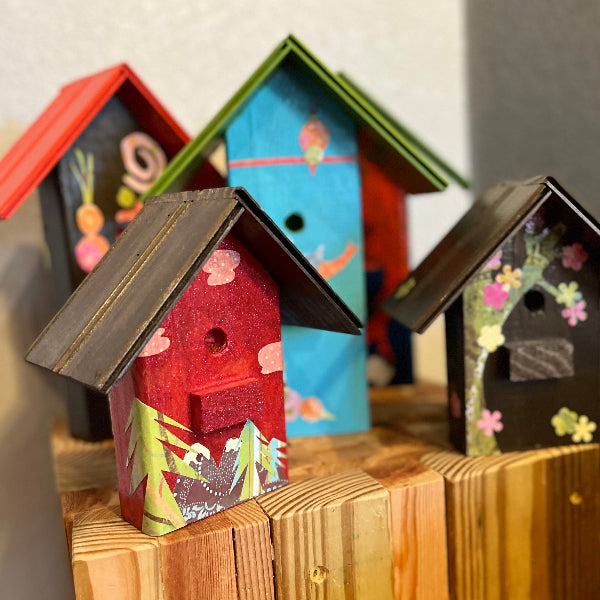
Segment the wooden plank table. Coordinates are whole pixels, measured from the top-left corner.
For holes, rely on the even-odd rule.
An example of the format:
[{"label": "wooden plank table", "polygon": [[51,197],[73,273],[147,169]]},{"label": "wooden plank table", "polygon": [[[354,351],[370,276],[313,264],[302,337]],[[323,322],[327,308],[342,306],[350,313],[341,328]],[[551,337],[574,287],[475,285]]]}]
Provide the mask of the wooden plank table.
[{"label": "wooden plank table", "polygon": [[[61,491],[78,598],[144,599],[217,598],[263,599],[330,598],[379,599],[392,598],[484,600],[489,599],[562,599],[600,597],[600,452],[597,445],[567,447],[470,459],[451,450],[447,440],[445,393],[440,386],[420,385],[375,390],[372,394],[373,430],[362,434],[290,440],[289,449],[290,485],[160,538],[147,537],[120,519],[115,484],[106,481],[111,468],[106,446],[74,442],[58,429],[53,438],[57,476]],[[94,470],[103,486],[81,491],[94,480]]]}]

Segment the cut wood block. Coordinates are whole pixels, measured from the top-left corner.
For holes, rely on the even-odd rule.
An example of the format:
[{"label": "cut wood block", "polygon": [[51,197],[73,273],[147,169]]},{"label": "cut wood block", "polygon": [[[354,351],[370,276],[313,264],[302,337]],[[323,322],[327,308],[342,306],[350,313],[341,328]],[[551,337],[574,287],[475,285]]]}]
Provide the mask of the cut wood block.
[{"label": "cut wood block", "polygon": [[293,483],[256,500],[270,518],[274,553],[276,596],[288,600],[306,600],[315,598],[340,599],[346,598],[384,600],[393,598],[392,548],[390,534],[389,495],[385,489],[372,478],[359,470],[347,473]]},{"label": "cut wood block", "polygon": [[389,492],[394,578],[394,598],[401,600],[443,600],[449,597],[448,584],[445,495],[443,476],[418,461],[421,455],[431,451],[433,447],[408,436],[380,427],[375,427],[368,433],[327,437],[294,439],[289,442],[290,481],[299,481],[311,476],[325,476],[348,470],[361,468],[380,483]]},{"label": "cut wood block", "polygon": [[165,590],[165,600],[191,600],[198,598],[209,600],[237,600],[235,562],[233,546],[233,535],[232,524],[224,513],[218,513],[210,517],[158,538]]},{"label": "cut wood block", "polygon": [[57,489],[59,493],[90,489],[106,485],[112,485],[117,481],[114,440],[106,440],[98,442],[88,442],[71,437],[65,421],[55,423],[52,433],[52,448],[54,459],[54,467]]},{"label": "cut wood block", "polygon": [[63,500],[63,507],[67,504],[72,524],[71,557],[77,600],[163,600],[163,591],[158,540],[142,533],[121,519],[118,512],[118,494],[114,487],[109,496],[104,489],[99,495],[94,492],[74,494]]},{"label": "cut wood block", "polygon": [[446,516],[445,490],[443,477],[413,458],[408,458],[403,462],[397,462],[390,465],[365,468],[366,472],[376,479],[390,494],[391,526],[394,572],[394,597],[398,600],[445,600],[449,598],[447,561]]},{"label": "cut wood block", "polygon": [[113,516],[119,513],[118,505],[119,501],[115,486],[111,485],[87,490],[67,492],[60,495],[69,553],[72,554],[73,525],[76,518],[79,525],[113,520]]},{"label": "cut wood block", "polygon": [[225,513],[232,524],[234,537],[234,551],[236,563],[238,594],[239,600],[274,600],[273,568],[271,538],[269,520],[256,501],[252,500],[234,507]]},{"label": "cut wood block", "polygon": [[112,600],[175,600],[196,599],[274,600],[274,591],[269,520],[254,499],[167,535],[157,538],[143,534],[120,518],[118,493],[114,485],[96,489],[62,494],[63,512],[71,554],[77,599]]},{"label": "cut wood block", "polygon": [[372,422],[374,426],[383,426],[409,435],[439,447],[454,449],[449,439],[449,431],[447,397],[446,386],[422,382],[414,385],[400,385],[383,388],[372,388],[370,392]]},{"label": "cut wood block", "polygon": [[468,458],[454,452],[440,451],[424,456],[423,461],[446,478],[450,584],[453,598],[459,600],[518,599],[587,599],[600,597],[600,451],[597,445],[565,447],[487,457]]},{"label": "cut wood block", "polygon": [[212,600],[274,600],[273,574],[269,520],[254,499],[244,503],[167,535],[158,538],[161,554],[161,562],[165,592],[165,600]]}]

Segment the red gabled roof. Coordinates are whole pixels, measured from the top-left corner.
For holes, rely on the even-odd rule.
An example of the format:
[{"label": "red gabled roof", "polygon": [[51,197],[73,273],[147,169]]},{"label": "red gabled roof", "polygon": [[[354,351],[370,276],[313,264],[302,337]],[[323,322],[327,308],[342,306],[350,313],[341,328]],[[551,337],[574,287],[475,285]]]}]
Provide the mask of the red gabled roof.
[{"label": "red gabled roof", "polygon": [[0,219],[8,218],[49,173],[107,102],[115,95],[126,105],[140,124],[163,148],[169,159],[173,156],[191,139],[156,98],[125,63],[73,82],[65,87],[9,151],[0,162]]}]

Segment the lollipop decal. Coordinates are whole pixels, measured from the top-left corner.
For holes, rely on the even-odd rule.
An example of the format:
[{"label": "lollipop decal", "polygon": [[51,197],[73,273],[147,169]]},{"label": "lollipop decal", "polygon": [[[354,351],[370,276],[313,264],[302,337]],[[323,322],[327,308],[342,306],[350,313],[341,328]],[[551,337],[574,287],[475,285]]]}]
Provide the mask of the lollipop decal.
[{"label": "lollipop decal", "polygon": [[123,181],[130,189],[139,194],[145,193],[166,167],[166,156],[161,147],[149,136],[142,132],[134,132],[123,138],[120,144],[121,156],[127,172],[123,177]]},{"label": "lollipop decal", "polygon": [[313,110],[307,122],[302,126],[299,136],[299,145],[304,153],[304,157],[308,165],[311,175],[315,175],[317,166],[323,161],[325,150],[330,140],[330,133],[327,127],[318,117],[315,110]]},{"label": "lollipop decal", "polygon": [[122,180],[125,185],[121,185],[117,192],[116,201],[120,208],[115,214],[115,221],[120,224],[125,225],[134,218],[143,206],[137,195],[145,193],[164,170],[167,161],[165,153],[155,140],[143,132],[133,132],[122,139],[120,143],[121,156],[127,172],[123,175]]}]

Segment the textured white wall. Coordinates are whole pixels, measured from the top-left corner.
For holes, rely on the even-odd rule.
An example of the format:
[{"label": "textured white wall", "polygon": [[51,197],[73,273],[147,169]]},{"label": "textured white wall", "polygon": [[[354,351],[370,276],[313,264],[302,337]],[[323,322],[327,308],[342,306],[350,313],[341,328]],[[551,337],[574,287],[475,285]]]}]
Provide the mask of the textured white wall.
[{"label": "textured white wall", "polygon": [[[388,0],[370,4],[356,0],[286,2],[282,0],[226,1],[218,3],[205,0],[100,0],[96,2],[2,0],[3,29],[0,38],[0,151],[7,149],[50,101],[63,83],[126,60],[190,133],[194,136],[279,42],[292,31],[331,68],[345,72],[463,174],[469,174],[464,69],[463,2],[404,0]],[[50,417],[61,409],[57,393],[34,368],[21,364],[20,357],[48,315],[42,235],[36,199],[30,198],[13,219],[0,224],[0,379],[3,383],[0,405],[0,420],[31,423],[20,435],[0,427],[0,436],[5,454],[0,473],[5,484],[0,487],[0,576],[6,598],[67,598],[69,585],[64,575],[64,542],[60,532],[58,507],[52,491],[46,433]],[[469,197],[456,189],[444,193],[410,199],[413,262],[418,261],[462,213]],[[420,370],[443,377],[443,353],[438,332],[433,358],[423,355]],[[35,501],[18,490],[36,494]]]}]

